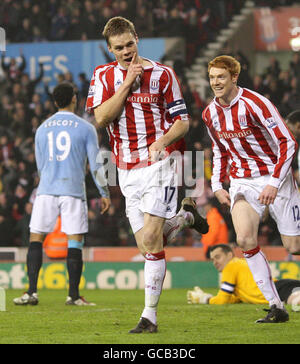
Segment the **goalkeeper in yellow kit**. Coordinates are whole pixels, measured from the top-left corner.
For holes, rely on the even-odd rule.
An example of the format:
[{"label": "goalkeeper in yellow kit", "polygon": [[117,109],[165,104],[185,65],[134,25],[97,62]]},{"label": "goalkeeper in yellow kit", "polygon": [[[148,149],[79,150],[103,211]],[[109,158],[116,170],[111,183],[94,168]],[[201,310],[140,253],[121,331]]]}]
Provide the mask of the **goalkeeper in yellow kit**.
[{"label": "goalkeeper in yellow kit", "polygon": [[[193,291],[187,291],[187,297],[188,303],[217,304],[249,303],[256,304],[269,304],[257,286],[255,281],[245,259],[236,258],[233,251],[229,245],[220,244],[211,247],[209,253],[210,258],[218,271],[222,273],[221,278],[221,283],[220,288],[216,296],[203,292],[200,287],[195,287]],[[295,311],[300,309],[300,280],[282,279],[275,282],[276,288],[281,300],[288,304],[292,304]]]}]

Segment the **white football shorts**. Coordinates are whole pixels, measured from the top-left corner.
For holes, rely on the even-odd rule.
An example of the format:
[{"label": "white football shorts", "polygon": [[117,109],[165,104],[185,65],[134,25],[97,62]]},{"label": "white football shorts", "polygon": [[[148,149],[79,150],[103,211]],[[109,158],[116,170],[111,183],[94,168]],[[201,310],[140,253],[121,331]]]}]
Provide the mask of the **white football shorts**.
[{"label": "white football shorts", "polygon": [[68,235],[79,234],[83,234],[88,232],[88,227],[87,202],[84,200],[70,196],[37,195],[34,202],[30,223],[30,232],[35,233],[48,233],[53,231],[58,216],[61,215],[61,230]]},{"label": "white football shorts", "polygon": [[[300,200],[298,188],[291,172],[286,177],[282,182],[279,187],[277,196],[273,204],[269,205],[269,211],[271,216],[275,221],[280,234],[291,236],[296,236],[300,235]],[[261,204],[258,200],[258,198],[263,189],[268,183],[270,176],[269,175],[253,178],[231,178],[231,182],[229,192],[231,200],[231,210],[234,204],[234,203],[238,197],[243,196],[255,210],[259,215],[261,219],[266,207],[267,206]]]},{"label": "white football shorts", "polygon": [[134,234],[144,226],[144,213],[148,213],[163,218],[169,219],[176,215],[178,188],[176,170],[176,160],[169,157],[146,167],[128,170],[118,169],[119,182],[120,188],[126,200],[126,214]]}]

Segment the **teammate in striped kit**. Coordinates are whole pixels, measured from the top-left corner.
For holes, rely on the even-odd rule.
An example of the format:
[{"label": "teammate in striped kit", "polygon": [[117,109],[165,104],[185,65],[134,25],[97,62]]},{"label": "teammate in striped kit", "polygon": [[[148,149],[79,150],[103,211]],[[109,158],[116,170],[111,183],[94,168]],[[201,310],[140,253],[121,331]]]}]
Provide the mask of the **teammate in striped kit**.
[{"label": "teammate in striped kit", "polygon": [[[250,269],[258,286],[270,305],[270,312],[267,317],[256,322],[280,322],[288,320],[288,315],[279,297],[271,277],[271,272],[267,261],[257,243],[258,226],[267,206],[270,214],[276,222],[284,245],[291,254],[299,254],[300,250],[299,236],[300,228],[300,221],[297,214],[300,206],[299,195],[291,170],[291,163],[296,153],[297,145],[295,139],[286,126],[276,108],[268,99],[257,93],[245,88],[238,87],[237,83],[240,70],[240,63],[231,56],[218,56],[208,64],[208,69],[210,84],[215,96],[213,100],[203,112],[202,116],[212,141],[213,155],[213,164],[212,189],[220,203],[230,207],[238,244],[242,249]],[[228,193],[222,185],[229,168],[230,178],[230,188]]]},{"label": "teammate in striped kit", "polygon": [[[176,214],[177,200],[176,161],[166,155],[175,148],[174,143],[183,144],[183,138],[189,128],[189,117],[177,78],[173,69],[138,55],[138,38],[133,24],[125,18],[113,17],[107,23],[103,32],[109,50],[115,56],[116,61],[96,68],[92,78],[86,106],[88,110],[93,110],[97,123],[108,130],[112,151],[116,159],[120,188],[126,200],[126,211],[140,251],[145,257],[145,306],[138,324],[130,333],[157,332],[157,321],[156,314],[166,269],[165,253],[163,247],[163,236],[166,225],[169,232],[175,233],[181,226],[170,223]],[[207,223],[197,212],[191,200],[184,199],[182,213],[190,214],[193,221],[191,225],[199,231],[207,232]],[[169,219],[167,225],[165,219]]]},{"label": "teammate in striped kit", "polygon": [[[300,136],[300,110],[298,109],[299,110],[295,110],[288,115],[286,116],[285,120],[288,126],[297,140],[299,140]],[[296,177],[299,185],[300,181],[300,148],[298,148],[297,161],[297,172]]]}]

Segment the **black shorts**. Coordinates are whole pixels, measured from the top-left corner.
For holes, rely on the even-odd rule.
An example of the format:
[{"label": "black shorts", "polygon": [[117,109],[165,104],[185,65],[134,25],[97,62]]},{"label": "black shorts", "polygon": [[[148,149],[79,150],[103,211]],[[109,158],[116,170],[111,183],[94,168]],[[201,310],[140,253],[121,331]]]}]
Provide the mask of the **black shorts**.
[{"label": "black shorts", "polygon": [[286,279],[281,279],[277,281],[276,280],[275,285],[277,290],[280,298],[283,302],[287,303],[287,300],[288,298],[291,294],[294,288],[299,287],[300,289],[300,280]]}]

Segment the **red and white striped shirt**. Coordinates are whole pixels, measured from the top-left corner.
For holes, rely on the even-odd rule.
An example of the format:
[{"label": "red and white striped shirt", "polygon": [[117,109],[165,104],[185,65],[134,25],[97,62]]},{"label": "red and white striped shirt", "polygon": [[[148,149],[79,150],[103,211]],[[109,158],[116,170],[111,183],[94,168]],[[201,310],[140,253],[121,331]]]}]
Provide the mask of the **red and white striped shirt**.
[{"label": "red and white striped shirt", "polygon": [[[120,117],[109,125],[107,129],[109,134],[111,147],[116,159],[117,166],[122,169],[129,169],[143,166],[151,164],[148,160],[149,155],[148,150],[151,144],[157,140],[166,133],[173,123],[178,119],[187,120],[188,114],[179,83],[175,73],[171,68],[156,62],[148,60],[153,65],[145,68],[138,88],[134,91],[129,93]],[[111,63],[97,67],[94,71],[86,104],[86,110],[90,112],[96,107],[100,105],[113,96],[123,82],[126,77],[127,71],[116,61]],[[178,144],[183,144],[183,140]]]},{"label": "red and white striped shirt", "polygon": [[212,188],[214,192],[222,188],[222,184],[227,174],[227,167],[230,166],[230,176],[233,178],[239,178],[256,177],[264,175],[270,175],[270,179],[269,184],[277,188],[288,172],[297,149],[297,142],[286,126],[276,107],[265,97],[255,92],[245,88],[239,88],[237,96],[232,101],[229,105],[223,106],[219,104],[216,98],[209,104],[203,112],[202,117],[207,127],[210,136],[212,140],[213,156],[213,175],[211,180]]}]

